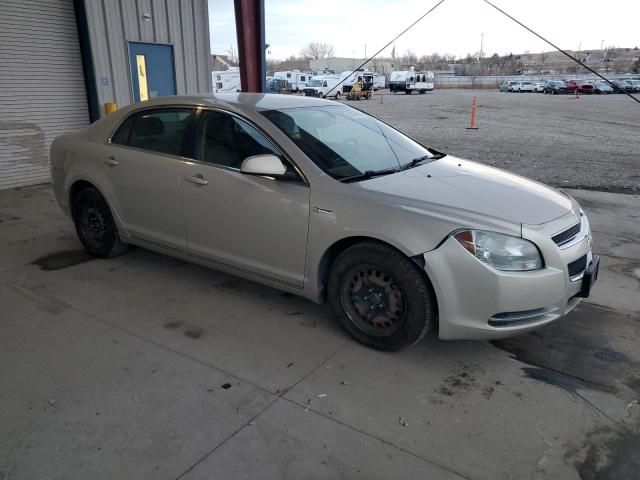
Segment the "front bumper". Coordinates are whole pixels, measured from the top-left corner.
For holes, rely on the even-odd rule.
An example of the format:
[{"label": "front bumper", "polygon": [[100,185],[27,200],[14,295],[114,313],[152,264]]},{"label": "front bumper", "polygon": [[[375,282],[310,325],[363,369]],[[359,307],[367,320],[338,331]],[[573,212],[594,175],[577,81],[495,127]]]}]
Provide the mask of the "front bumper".
[{"label": "front bumper", "polygon": [[551,240],[551,236],[544,229],[523,227],[523,236],[536,243],[544,258],[545,268],[527,272],[515,272],[499,271],[480,261],[468,253],[453,237],[449,237],[439,248],[424,254],[425,269],[433,285],[438,302],[439,320],[439,338],[444,339],[463,339],[470,340],[497,339],[524,333],[548,324],[564,316],[577,306],[581,299],[583,275],[570,276],[568,264],[586,256],[585,268],[592,264],[590,232],[562,250]]}]

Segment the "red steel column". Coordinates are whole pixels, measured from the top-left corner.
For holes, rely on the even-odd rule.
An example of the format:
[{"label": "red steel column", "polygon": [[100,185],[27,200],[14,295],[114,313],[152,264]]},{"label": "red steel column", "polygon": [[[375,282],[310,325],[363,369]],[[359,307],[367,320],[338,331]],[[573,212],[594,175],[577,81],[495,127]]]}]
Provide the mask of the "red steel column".
[{"label": "red steel column", "polygon": [[243,92],[263,92],[266,81],[265,54],[264,0],[234,0],[240,72],[241,76],[241,87]]}]

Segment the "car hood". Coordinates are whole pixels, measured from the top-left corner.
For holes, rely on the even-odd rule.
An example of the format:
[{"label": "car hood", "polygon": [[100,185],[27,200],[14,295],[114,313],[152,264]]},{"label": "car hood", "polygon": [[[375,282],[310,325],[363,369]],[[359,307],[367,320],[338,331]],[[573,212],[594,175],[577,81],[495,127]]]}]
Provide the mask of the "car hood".
[{"label": "car hood", "polygon": [[397,205],[434,211],[459,211],[461,217],[490,218],[511,223],[536,225],[548,222],[567,214],[572,210],[572,202],[569,197],[547,186],[520,176],[474,162],[450,156],[398,173],[379,177],[359,183],[361,187],[373,193],[395,197]]}]

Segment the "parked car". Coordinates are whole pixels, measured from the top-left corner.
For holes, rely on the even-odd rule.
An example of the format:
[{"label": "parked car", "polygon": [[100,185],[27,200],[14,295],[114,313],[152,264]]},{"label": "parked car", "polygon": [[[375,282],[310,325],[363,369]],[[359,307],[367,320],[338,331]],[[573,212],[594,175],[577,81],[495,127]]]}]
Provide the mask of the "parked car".
[{"label": "parked car", "polygon": [[545,82],[540,81],[534,83],[534,91],[538,93],[540,93],[544,91]]},{"label": "parked car", "polygon": [[594,86],[592,82],[581,80],[573,79],[571,80],[566,80],[565,82],[567,86],[567,91],[582,94],[594,94]]},{"label": "parked car", "polygon": [[634,87],[630,80],[620,80],[612,82],[618,87],[618,88],[613,92],[621,94],[625,92],[628,93],[633,93],[634,91]]},{"label": "parked car", "polygon": [[132,244],[202,264],[320,302],[328,301],[346,330],[357,340],[379,350],[396,350],[413,345],[427,333],[437,331],[441,339],[485,339],[507,337],[546,325],[570,312],[590,291],[597,277],[599,258],[593,254],[589,221],[577,202],[569,195],[499,169],[449,156],[424,146],[366,113],[336,102],[309,97],[271,94],[242,93],[154,98],[116,111],[78,132],[57,137],[51,147],[51,172],[56,200],[74,222],[79,239],[92,256],[113,258]]},{"label": "parked car", "polygon": [[545,83],[545,85],[542,93],[555,95],[558,94],[565,94],[568,92],[566,83],[561,80],[550,80]]},{"label": "parked car", "polygon": [[508,92],[512,91],[512,88],[515,83],[518,83],[515,81],[505,81],[507,80],[500,82],[499,91],[502,92]]},{"label": "parked car", "polygon": [[594,93],[599,94],[609,94],[613,93],[614,89],[608,84],[605,82],[595,82],[594,85]]},{"label": "parked car", "polygon": [[519,93],[528,92],[530,93],[534,91],[534,87],[532,82],[530,81],[520,81],[515,83],[512,87],[512,91],[515,92]]},{"label": "parked car", "polygon": [[629,82],[631,83],[633,90],[633,92],[640,92],[640,80],[630,80]]}]

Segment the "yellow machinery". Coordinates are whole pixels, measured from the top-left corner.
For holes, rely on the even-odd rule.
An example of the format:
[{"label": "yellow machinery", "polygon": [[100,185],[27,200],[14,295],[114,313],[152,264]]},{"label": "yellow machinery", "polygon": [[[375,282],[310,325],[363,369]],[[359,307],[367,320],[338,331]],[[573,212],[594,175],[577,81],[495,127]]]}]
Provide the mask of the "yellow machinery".
[{"label": "yellow machinery", "polygon": [[346,98],[349,100],[359,100],[363,98],[368,99],[372,98],[373,91],[370,85],[366,85],[370,88],[366,89],[364,82],[360,80],[353,85],[349,93]]}]

